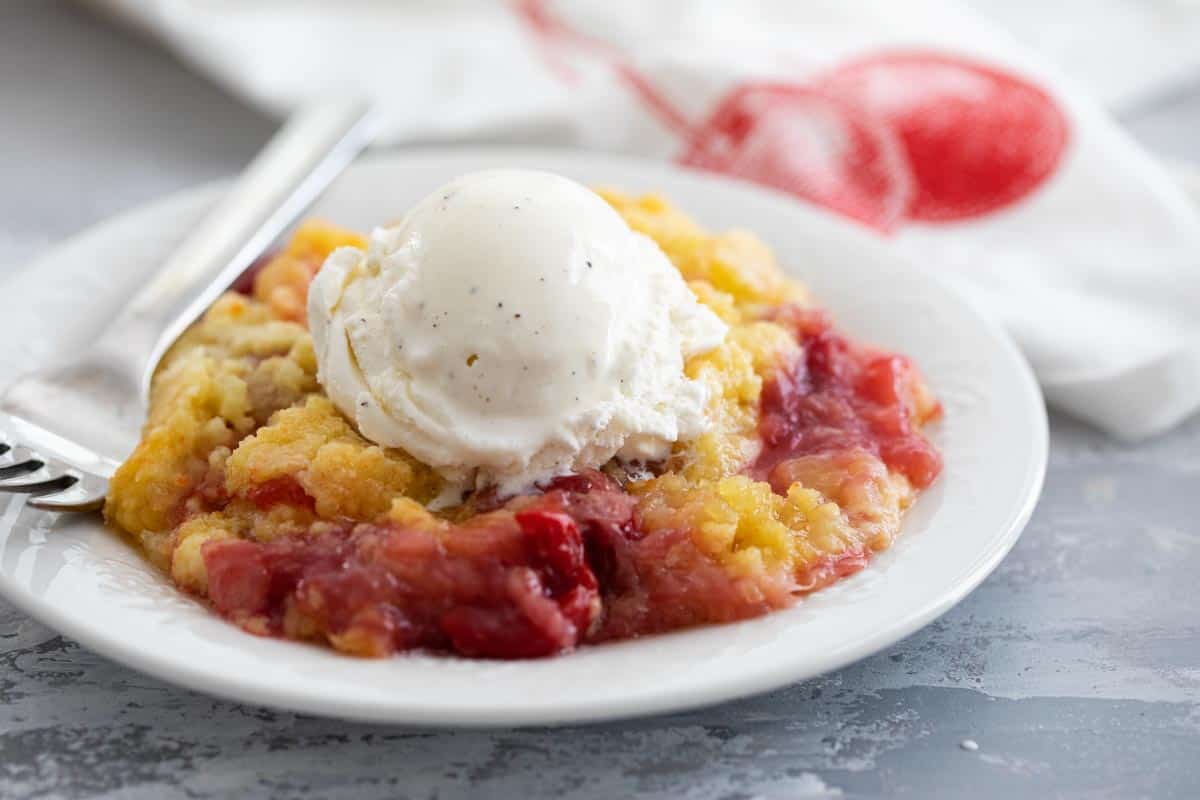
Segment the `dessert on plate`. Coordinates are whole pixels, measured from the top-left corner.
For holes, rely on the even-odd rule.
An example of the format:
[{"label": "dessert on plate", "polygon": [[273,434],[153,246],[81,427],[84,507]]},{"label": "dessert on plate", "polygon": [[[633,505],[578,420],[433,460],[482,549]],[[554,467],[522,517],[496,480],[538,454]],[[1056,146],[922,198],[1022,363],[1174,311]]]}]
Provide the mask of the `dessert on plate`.
[{"label": "dessert on plate", "polygon": [[417,648],[487,658],[545,657],[577,646],[766,614],[856,571],[897,537],[904,512],[941,471],[940,455],[921,431],[941,408],[909,359],[847,339],[750,232],[709,233],[660,197],[595,192],[557,175],[523,170],[493,170],[462,176],[427,196],[397,223],[364,235],[309,221],[238,290],[225,295],[171,349],[156,372],[143,440],[112,480],[105,516],[136,540],[173,581],[249,632],[327,643],[342,652],[374,657]]}]

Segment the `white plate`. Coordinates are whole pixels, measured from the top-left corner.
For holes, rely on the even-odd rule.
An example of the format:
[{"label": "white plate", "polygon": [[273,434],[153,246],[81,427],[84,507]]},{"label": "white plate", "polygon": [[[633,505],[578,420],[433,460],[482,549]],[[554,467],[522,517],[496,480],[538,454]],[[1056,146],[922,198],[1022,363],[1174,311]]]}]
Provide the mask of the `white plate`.
[{"label": "white plate", "polygon": [[[0,592],[25,612],[104,655],[159,678],[219,696],[317,714],[396,723],[487,726],[578,722],[678,710],[760,692],[837,668],[885,648],[945,612],[982,581],[1012,547],[1032,511],[1042,484],[1047,454],[1047,426],[1041,395],[1024,360],[1007,336],[926,271],[900,260],[879,239],[780,194],[670,166],[576,153],[517,150],[440,150],[371,158],[351,169],[319,203],[316,214],[361,229],[396,217],[426,192],[458,173],[491,166],[533,166],[557,171],[588,183],[663,192],[709,227],[747,227],[759,233],[846,329],[858,337],[914,356],[944,403],[946,414],[932,434],[945,453],[945,473],[911,510],[898,543],[856,576],[767,618],[594,647],[544,661],[504,663],[409,655],[378,661],[355,660],[315,646],[252,637],[177,591],[141,559],[132,546],[92,517],[56,517],[24,508],[22,498],[0,499]],[[0,318],[0,376],[9,376],[87,341],[218,194],[220,186],[205,186],[106,222],[56,249],[1,290],[6,311]]]}]

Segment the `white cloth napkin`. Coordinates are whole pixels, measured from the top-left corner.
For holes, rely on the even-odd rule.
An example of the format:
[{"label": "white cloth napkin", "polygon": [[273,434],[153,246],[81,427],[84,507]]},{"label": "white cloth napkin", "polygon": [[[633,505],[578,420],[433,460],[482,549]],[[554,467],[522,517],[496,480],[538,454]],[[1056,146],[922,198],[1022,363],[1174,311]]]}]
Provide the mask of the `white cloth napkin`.
[{"label": "white cloth napkin", "polygon": [[1200,0],[995,0],[966,0],[968,5],[1064,69],[1074,79],[1085,86],[1090,95],[1114,110],[1130,110],[1193,81],[1200,69]]},{"label": "white cloth napkin", "polygon": [[[392,142],[490,141],[563,144],[670,159],[773,185],[874,227],[914,259],[935,267],[1005,323],[1030,360],[1051,403],[1126,439],[1151,435],[1172,426],[1200,406],[1200,217],[1177,185],[1104,114],[1077,82],[962,6],[943,0],[553,0],[409,2],[358,0],[290,2],[191,0],[93,0],[159,36],[189,62],[247,100],[279,114],[310,97],[356,88],[379,99]],[[1109,1],[1067,4],[1085,14]],[[1107,94],[1127,100],[1134,83]]]}]

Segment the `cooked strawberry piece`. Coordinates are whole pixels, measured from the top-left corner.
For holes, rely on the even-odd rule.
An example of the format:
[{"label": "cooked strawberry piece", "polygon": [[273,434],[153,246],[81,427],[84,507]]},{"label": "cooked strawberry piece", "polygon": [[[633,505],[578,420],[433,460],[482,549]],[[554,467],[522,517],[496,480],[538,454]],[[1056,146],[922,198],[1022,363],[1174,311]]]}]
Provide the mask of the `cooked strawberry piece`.
[{"label": "cooked strawberry piece", "polygon": [[605,592],[605,615],[602,625],[593,638],[598,641],[621,639],[703,624],[730,622],[755,617],[792,604],[795,600],[793,577],[780,569],[753,578],[737,578],[696,546],[689,530],[664,530],[653,532],[621,551],[621,570],[634,577],[619,591]]},{"label": "cooked strawberry piece", "polygon": [[267,609],[271,591],[272,575],[262,554],[261,545],[242,540],[210,541],[203,545],[202,552],[208,575],[208,596],[218,610],[226,614],[257,614]]},{"label": "cooked strawberry piece", "polygon": [[554,654],[572,648],[578,640],[573,625],[568,631],[548,632],[533,624],[521,611],[511,607],[486,608],[472,607],[457,607],[442,617],[441,626],[450,638],[454,651],[469,657],[505,659],[537,658]]},{"label": "cooked strawberry piece", "polygon": [[261,509],[267,509],[275,505],[283,504],[307,508],[311,510],[315,507],[315,501],[305,490],[294,477],[285,476],[268,480],[262,483],[253,485],[247,492],[247,499]]},{"label": "cooked strawberry piece", "polygon": [[863,550],[852,550],[822,559],[802,572],[797,578],[797,592],[810,593],[826,587],[863,569],[869,561],[869,554]]},{"label": "cooked strawberry piece", "polygon": [[882,355],[868,361],[864,364],[860,373],[856,388],[857,393],[866,399],[883,406],[898,406],[902,400],[901,382],[905,379],[907,373],[911,371],[911,365],[904,356],[890,355]]},{"label": "cooked strawberry piece", "polygon": [[525,534],[534,562],[543,566],[546,576],[546,590],[552,594],[560,594],[578,583],[595,589],[595,579],[585,562],[583,541],[575,521],[565,513],[536,509],[530,509],[516,513],[517,523]]},{"label": "cooked strawberry piece", "polygon": [[943,462],[940,453],[921,437],[909,436],[896,437],[880,442],[880,456],[885,463],[903,473],[914,487],[922,489],[932,484],[943,468]]}]

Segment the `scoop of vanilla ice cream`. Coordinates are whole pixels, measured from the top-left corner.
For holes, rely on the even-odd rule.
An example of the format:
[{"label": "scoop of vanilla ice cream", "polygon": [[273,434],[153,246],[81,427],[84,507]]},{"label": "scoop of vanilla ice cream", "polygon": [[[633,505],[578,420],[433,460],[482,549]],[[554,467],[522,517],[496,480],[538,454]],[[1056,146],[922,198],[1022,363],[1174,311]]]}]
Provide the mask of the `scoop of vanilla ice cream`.
[{"label": "scoop of vanilla ice cream", "polygon": [[394,227],[374,231],[367,252],[345,247],[332,253],[309,288],[308,317],[319,364],[319,380],[332,400],[374,443],[406,450],[461,487],[495,485],[507,493],[554,476],[603,464],[615,455],[634,462],[665,458],[674,442],[699,435],[705,428],[706,387],[684,375],[685,358],[717,347],[728,328],[694,296],[655,242],[632,230],[596,193],[560,175],[504,168],[461,176],[426,197]]}]

